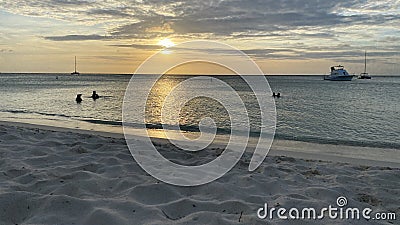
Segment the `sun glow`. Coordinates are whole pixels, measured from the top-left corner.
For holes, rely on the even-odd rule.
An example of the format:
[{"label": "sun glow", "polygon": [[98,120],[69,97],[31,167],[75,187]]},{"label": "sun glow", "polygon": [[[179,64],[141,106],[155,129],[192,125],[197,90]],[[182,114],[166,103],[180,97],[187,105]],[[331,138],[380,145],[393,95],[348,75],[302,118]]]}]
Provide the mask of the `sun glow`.
[{"label": "sun glow", "polygon": [[167,38],[160,40],[158,43],[158,45],[163,46],[165,48],[167,48],[175,46],[175,44],[168,38]]}]

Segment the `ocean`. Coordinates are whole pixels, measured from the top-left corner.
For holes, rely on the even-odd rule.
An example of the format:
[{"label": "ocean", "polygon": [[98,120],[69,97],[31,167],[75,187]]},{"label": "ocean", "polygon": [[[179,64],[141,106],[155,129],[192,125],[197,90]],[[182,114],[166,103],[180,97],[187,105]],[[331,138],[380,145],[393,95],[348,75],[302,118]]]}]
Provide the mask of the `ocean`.
[{"label": "ocean", "polygon": [[[281,98],[275,98],[277,121],[275,138],[289,140],[327,144],[333,144],[400,149],[400,77],[393,76],[387,77],[376,76],[371,80],[354,80],[350,82],[340,82],[324,81],[321,76],[266,76],[273,92],[281,92]],[[52,124],[56,126],[75,123],[77,128],[83,128],[91,124],[107,127],[121,126],[122,116],[122,106],[125,91],[131,75],[84,74],[77,76],[58,74],[0,74],[0,120]],[[231,133],[229,116],[220,103],[214,100],[206,98],[198,98],[191,101],[182,108],[180,118],[180,129],[189,132],[195,133],[199,131],[198,124],[200,120],[205,117],[213,118],[220,134],[227,134]],[[158,81],[149,97],[146,112],[146,124],[149,129],[162,129],[162,123],[160,118],[163,99],[174,86],[193,76],[179,75],[167,75]],[[252,91],[239,76],[212,76],[229,84],[242,98],[248,111],[251,127],[251,136],[258,136],[260,131],[259,115],[260,111]],[[219,90],[209,89],[206,80],[197,87],[206,92],[213,92],[218,95]],[[90,98],[92,91],[96,91],[102,97],[95,101]],[[75,98],[78,93],[83,94],[83,101],[80,105],[75,102]],[[139,78],[146,81],[146,74]]]}]

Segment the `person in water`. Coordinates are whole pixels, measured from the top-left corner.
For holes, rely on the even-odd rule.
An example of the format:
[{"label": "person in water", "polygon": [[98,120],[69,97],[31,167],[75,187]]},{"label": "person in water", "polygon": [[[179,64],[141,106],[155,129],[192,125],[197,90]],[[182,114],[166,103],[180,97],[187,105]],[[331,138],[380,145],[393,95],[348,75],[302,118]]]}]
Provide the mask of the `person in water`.
[{"label": "person in water", "polygon": [[97,95],[96,91],[93,91],[91,98],[94,100],[99,99],[100,98],[98,94]]},{"label": "person in water", "polygon": [[78,94],[76,98],[76,101],[79,105],[82,101],[82,97],[81,99],[82,94]]},{"label": "person in water", "polygon": [[276,93],[274,91],[272,97],[273,97],[276,98],[274,97],[280,98],[281,97],[281,93],[280,92]]}]

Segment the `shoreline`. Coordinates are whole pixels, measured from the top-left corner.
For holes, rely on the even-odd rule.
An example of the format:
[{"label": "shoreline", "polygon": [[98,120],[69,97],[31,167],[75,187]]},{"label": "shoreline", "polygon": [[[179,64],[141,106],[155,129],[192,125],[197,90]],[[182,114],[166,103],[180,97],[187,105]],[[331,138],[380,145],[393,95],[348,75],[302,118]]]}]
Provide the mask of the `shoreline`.
[{"label": "shoreline", "polygon": [[[307,160],[320,160],[329,162],[346,163],[356,165],[373,166],[397,168],[400,168],[400,153],[395,149],[368,147],[325,144],[279,139],[274,139],[273,143],[267,156],[281,156],[290,157]],[[33,129],[39,129],[67,133],[74,133],[112,138],[120,139],[124,139],[124,135],[122,131],[122,127],[112,126],[103,126],[99,125],[91,127],[91,130],[79,128],[63,127],[18,122],[0,121],[0,125],[19,127]],[[152,131],[154,132],[149,134],[153,141],[164,144],[169,144],[169,141],[158,131]],[[247,152],[252,150],[256,146],[255,139],[250,139]],[[224,139],[219,139],[212,145],[218,147],[224,147]],[[139,140],[145,138],[134,135],[135,139]]]}]

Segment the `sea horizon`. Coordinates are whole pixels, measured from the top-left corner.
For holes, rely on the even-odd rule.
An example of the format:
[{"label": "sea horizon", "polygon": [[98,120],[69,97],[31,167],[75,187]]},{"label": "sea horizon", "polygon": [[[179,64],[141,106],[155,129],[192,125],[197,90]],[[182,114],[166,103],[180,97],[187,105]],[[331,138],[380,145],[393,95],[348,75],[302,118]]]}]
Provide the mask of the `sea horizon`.
[{"label": "sea horizon", "polygon": [[[242,75],[236,74],[195,74],[197,73],[192,74],[186,73],[173,74],[167,73],[169,74],[164,74],[162,75],[175,76],[258,76],[260,75],[244,74],[240,74]],[[77,75],[71,75],[71,73],[69,72],[0,72],[0,74],[4,74],[8,75],[12,74],[16,74],[20,75],[25,74],[35,74],[56,75],[62,75],[75,76]],[[89,73],[83,72],[79,72],[81,73],[77,76],[83,75],[124,75],[128,76],[137,75],[145,75],[156,76],[160,74],[146,74],[124,73],[105,73],[87,72]],[[263,76],[324,76],[328,75],[328,72],[324,74],[263,74]],[[400,72],[399,74],[371,74],[371,75],[379,77],[395,77],[400,76]],[[358,74],[354,74],[354,76],[358,76]]]}]

